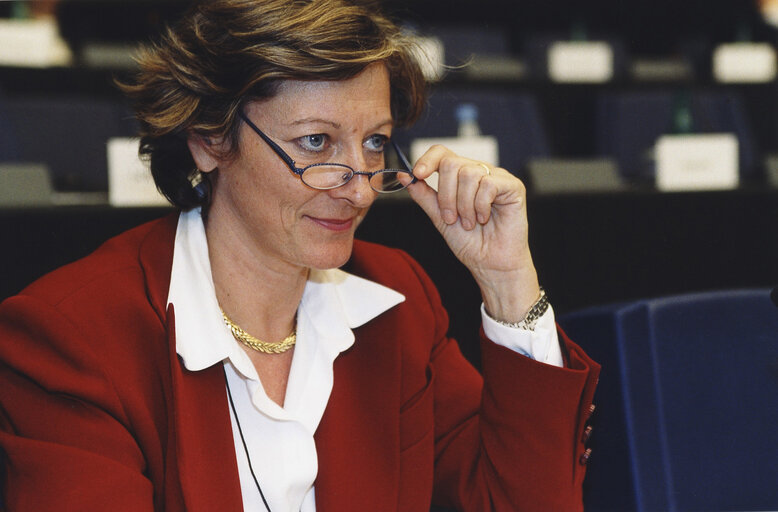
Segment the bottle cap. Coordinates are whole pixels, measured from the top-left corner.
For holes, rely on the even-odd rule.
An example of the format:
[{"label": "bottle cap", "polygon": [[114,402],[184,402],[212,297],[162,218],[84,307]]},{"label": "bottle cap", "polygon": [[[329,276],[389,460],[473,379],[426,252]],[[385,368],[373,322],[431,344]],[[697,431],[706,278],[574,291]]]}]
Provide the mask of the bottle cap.
[{"label": "bottle cap", "polygon": [[457,106],[456,111],[456,117],[458,122],[475,121],[478,119],[478,109],[476,105],[471,103],[464,103]]}]

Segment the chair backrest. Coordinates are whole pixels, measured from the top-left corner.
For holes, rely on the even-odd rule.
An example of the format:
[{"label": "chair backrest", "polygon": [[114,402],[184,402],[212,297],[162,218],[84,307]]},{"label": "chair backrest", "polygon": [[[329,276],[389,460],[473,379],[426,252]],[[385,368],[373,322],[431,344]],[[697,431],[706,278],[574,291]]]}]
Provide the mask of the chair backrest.
[{"label": "chair backrest", "polygon": [[50,170],[55,189],[70,191],[107,191],[107,158],[106,145],[109,138],[117,136],[134,136],[137,132],[137,126],[130,112],[121,102],[90,98],[8,98],[0,114],[4,118],[0,122],[15,140],[14,154],[5,157],[0,154],[0,160],[20,162],[45,164]]},{"label": "chair backrest", "polygon": [[505,29],[494,26],[481,26],[470,24],[438,24],[423,28],[422,34],[437,37],[443,44],[445,56],[445,64],[453,66],[461,66],[467,64],[475,55],[506,55],[510,53],[509,35],[505,33]]},{"label": "chair backrest", "polygon": [[516,174],[522,173],[529,159],[533,157],[546,157],[551,153],[545,127],[536,98],[529,94],[499,91],[479,91],[451,88],[441,88],[435,90],[430,96],[427,108],[417,123],[408,130],[399,130],[395,137],[401,145],[406,145],[415,138],[453,137],[457,135],[458,123],[456,116],[457,107],[462,104],[474,104],[478,110],[478,120],[482,134],[496,137],[499,147],[499,162],[501,166]]},{"label": "chair backrest", "polygon": [[8,100],[3,91],[0,89],[0,162],[5,161],[15,161],[19,159],[18,146],[14,129],[12,127],[6,111]]},{"label": "chair backrest", "polygon": [[561,326],[604,366],[596,398],[594,453],[585,484],[587,511],[607,510],[640,511],[778,510],[778,434],[778,311],[769,298],[770,289],[711,292],[668,297],[593,308],[560,316]]},{"label": "chair backrest", "polygon": [[725,132],[734,133],[738,139],[740,174],[742,178],[751,178],[759,171],[756,143],[743,100],[736,92],[700,92],[690,93],[686,91],[663,90],[646,92],[612,92],[600,94],[596,100],[596,148],[599,155],[614,157],[618,161],[621,172],[626,176],[636,180],[652,180],[655,172],[653,156],[653,147],[658,137],[672,132],[674,128],[674,116],[680,108],[687,108],[691,115],[692,129],[695,133],[708,133]]}]

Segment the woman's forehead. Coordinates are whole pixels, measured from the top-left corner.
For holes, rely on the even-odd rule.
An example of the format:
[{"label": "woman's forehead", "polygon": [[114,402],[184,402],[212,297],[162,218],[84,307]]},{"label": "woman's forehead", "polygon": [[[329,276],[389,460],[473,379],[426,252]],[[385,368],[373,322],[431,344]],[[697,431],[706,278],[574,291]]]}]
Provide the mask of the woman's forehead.
[{"label": "woman's forehead", "polygon": [[273,97],[255,102],[249,105],[249,111],[261,117],[268,117],[285,124],[299,124],[316,120],[340,125],[343,120],[355,117],[367,117],[378,123],[378,118],[391,119],[390,90],[388,74],[384,66],[370,66],[354,77],[340,81],[314,81],[288,80],[280,83],[276,93]]},{"label": "woman's forehead", "polygon": [[333,91],[356,88],[389,86],[389,73],[384,63],[380,62],[376,62],[369,65],[359,73],[350,78],[339,80],[300,80],[294,79],[282,80],[278,86],[278,92],[300,92]]}]

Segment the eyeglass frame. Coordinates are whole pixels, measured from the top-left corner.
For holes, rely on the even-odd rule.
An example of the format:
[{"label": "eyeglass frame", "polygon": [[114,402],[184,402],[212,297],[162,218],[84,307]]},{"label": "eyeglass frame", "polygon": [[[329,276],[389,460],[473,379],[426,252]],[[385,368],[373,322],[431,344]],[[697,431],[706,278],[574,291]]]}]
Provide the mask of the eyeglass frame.
[{"label": "eyeglass frame", "polygon": [[[390,139],[388,141],[396,151],[404,169],[394,169],[386,168],[370,172],[356,170],[345,164],[324,162],[326,163],[316,163],[300,168],[291,156],[290,156],[274,141],[253,123],[243,111],[239,111],[238,114],[243,121],[264,141],[268,144],[273,151],[280,157],[293,173],[299,176],[304,185],[316,190],[332,190],[343,186],[350,182],[355,175],[363,175],[368,177],[368,184],[373,176],[387,172],[406,172],[411,176],[412,180],[409,184],[399,189],[391,190],[379,190],[370,185],[371,189],[379,193],[384,194],[398,192],[406,188],[418,180],[412,173],[412,166],[404,154],[394,140]],[[304,181],[301,177],[305,171],[316,166],[331,166],[342,167],[346,169],[350,172],[349,178],[341,183],[332,187],[322,188],[312,186]]]}]

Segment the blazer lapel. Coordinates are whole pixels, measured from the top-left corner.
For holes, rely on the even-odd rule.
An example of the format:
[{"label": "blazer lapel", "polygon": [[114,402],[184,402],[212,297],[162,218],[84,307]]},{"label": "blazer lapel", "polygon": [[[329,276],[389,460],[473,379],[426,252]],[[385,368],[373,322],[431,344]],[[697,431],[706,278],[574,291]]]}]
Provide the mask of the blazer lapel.
[{"label": "blazer lapel", "polygon": [[175,213],[155,222],[140,248],[139,259],[146,276],[147,294],[152,305],[166,325],[171,381],[171,403],[168,407],[168,478],[166,494],[170,496],[177,477],[187,512],[210,512],[214,510],[242,510],[242,500],[223,371],[221,364],[196,372],[187,371],[181,363],[176,352],[175,323],[174,307],[166,305],[169,288],[176,229],[179,215]]},{"label": "blazer lapel", "polygon": [[201,371],[193,372],[186,370],[178,359],[175,346],[174,312],[172,304],[167,311],[172,383],[172,420],[179,477],[186,510],[190,512],[221,510],[242,510],[242,499],[223,371],[221,365],[216,365]]},{"label": "blazer lapel", "polygon": [[168,291],[169,291],[176,231],[179,213],[175,212],[152,223],[152,227],[140,246],[138,255],[141,267],[145,274],[148,297],[160,320],[164,321],[166,317]]},{"label": "blazer lapel", "polygon": [[399,412],[400,383],[394,370],[399,359],[398,344],[379,342],[380,330],[365,326],[354,331],[357,338],[353,347],[340,355],[334,362],[334,385],[327,407],[315,435],[319,464],[319,472],[315,483],[317,512],[350,510],[393,511],[397,509],[399,482]]}]

